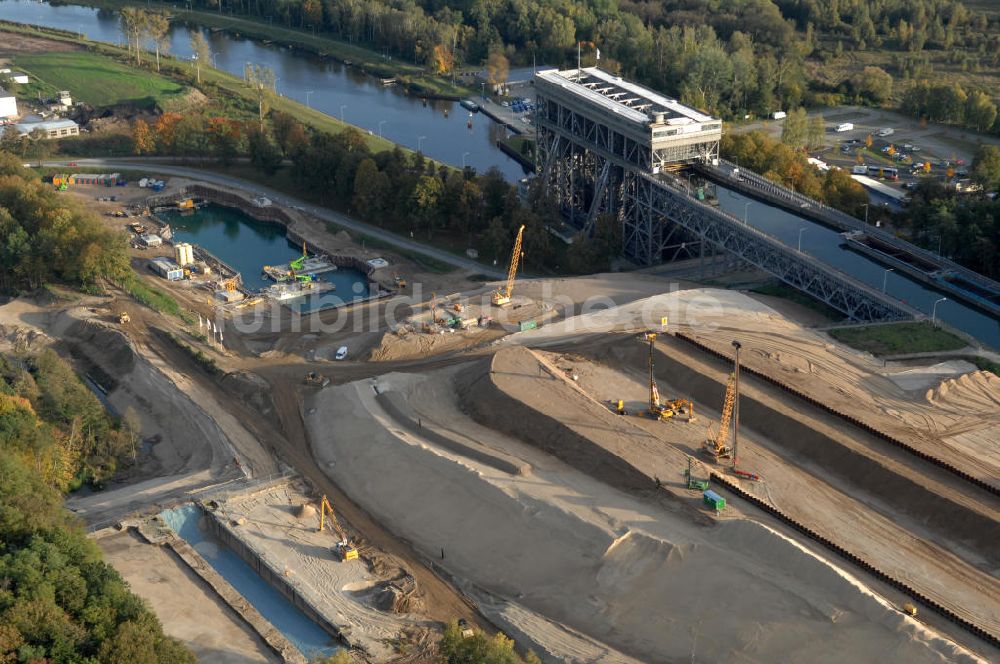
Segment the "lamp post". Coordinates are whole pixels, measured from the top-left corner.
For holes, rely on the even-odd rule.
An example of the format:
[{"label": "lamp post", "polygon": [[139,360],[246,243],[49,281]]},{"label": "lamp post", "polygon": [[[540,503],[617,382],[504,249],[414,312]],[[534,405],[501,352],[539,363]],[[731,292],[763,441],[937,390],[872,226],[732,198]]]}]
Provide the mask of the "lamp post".
[{"label": "lamp post", "polygon": [[418,152],[422,152],[422,141],[426,139],[426,136],[419,136],[418,139]]},{"label": "lamp post", "polygon": [[310,95],[314,93],[315,92],[311,90],[305,92],[306,96],[306,102],[307,108],[311,108],[310,101]]},{"label": "lamp post", "polygon": [[887,283],[887,278],[889,273],[894,271],[894,268],[888,268],[884,270],[882,289],[882,293],[886,293]]},{"label": "lamp post", "polygon": [[378,123],[378,133],[380,140],[383,136],[382,133],[382,129],[383,125],[388,121],[383,120]]},{"label": "lamp post", "polygon": [[340,108],[340,118],[343,124],[344,120],[344,111],[346,107],[346,105],[341,105]]},{"label": "lamp post", "polygon": [[798,234],[798,253],[802,251],[801,247],[802,241],[802,233],[807,230],[807,227],[803,227],[799,229]]},{"label": "lamp post", "polygon": [[462,165],[463,171],[466,167],[466,157],[471,153],[467,152],[464,152],[462,156]]},{"label": "lamp post", "polygon": [[733,424],[734,428],[733,435],[733,467],[736,468],[738,464],[738,443],[739,421],[739,385],[740,363],[739,356],[741,345],[740,341],[733,340],[732,344],[735,349],[734,372],[734,394],[733,417]]},{"label": "lamp post", "polygon": [[869,224],[869,205],[870,204],[867,203],[863,204],[863,205],[865,209],[865,217],[864,221],[866,226]]},{"label": "lamp post", "polygon": [[743,219],[745,226],[748,222],[748,210],[749,204],[750,206],[752,202],[746,202],[744,206],[744,217]]},{"label": "lamp post", "polygon": [[693,175],[693,173],[688,173],[687,175],[688,193],[690,196],[691,192],[691,179]]},{"label": "lamp post", "polygon": [[948,298],[942,297],[934,302],[932,310],[932,323],[936,323],[936,313],[937,305],[942,302],[947,301]]}]

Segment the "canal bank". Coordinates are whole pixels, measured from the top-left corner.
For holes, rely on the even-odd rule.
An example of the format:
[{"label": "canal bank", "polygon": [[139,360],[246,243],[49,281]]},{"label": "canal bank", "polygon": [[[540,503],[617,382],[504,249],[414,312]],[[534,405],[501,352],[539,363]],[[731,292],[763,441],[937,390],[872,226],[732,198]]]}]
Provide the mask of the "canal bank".
[{"label": "canal bank", "polygon": [[[298,48],[289,48],[224,32],[174,23],[167,35],[169,46],[165,51],[182,61],[191,59],[191,36],[201,33],[209,43],[215,67],[239,78],[243,78],[246,65],[252,63],[270,68],[277,75],[276,91],[281,95],[299,102],[316,111],[413,150],[418,150],[431,159],[460,168],[464,164],[482,173],[496,166],[510,182],[524,176],[523,167],[496,147],[495,132],[503,129],[487,118],[477,118],[469,127],[457,101],[427,98],[409,94],[401,85],[383,86],[380,80],[344,63]],[[0,0],[0,17],[9,21],[69,31],[95,41],[124,45],[117,13],[76,5],[55,5],[25,0]]]},{"label": "canal bank", "polygon": [[300,212],[270,203],[265,204],[233,190],[223,190],[203,184],[181,184],[171,194],[153,196],[145,200],[146,207],[175,204],[179,199],[190,198],[207,201],[212,205],[194,212],[172,212],[159,214],[160,223],[169,225],[172,241],[182,241],[197,244],[201,253],[206,253],[240,277],[245,294],[251,298],[274,283],[263,275],[263,266],[288,262],[300,256],[304,247],[337,268],[321,277],[332,286],[328,291],[281,302],[292,310],[302,314],[363,303],[393,295],[396,287],[379,277],[378,270],[367,261],[356,256],[333,253],[307,235]]}]

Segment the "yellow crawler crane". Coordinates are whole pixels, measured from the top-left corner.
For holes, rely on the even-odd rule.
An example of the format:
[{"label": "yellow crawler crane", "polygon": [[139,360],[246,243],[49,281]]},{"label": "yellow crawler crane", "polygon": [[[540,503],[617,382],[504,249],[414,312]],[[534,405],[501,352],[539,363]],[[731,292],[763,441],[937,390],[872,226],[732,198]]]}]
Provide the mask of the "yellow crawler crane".
[{"label": "yellow crawler crane", "polygon": [[331,504],[328,500],[326,495],[323,494],[320,505],[320,533],[325,529],[325,517],[327,512],[333,528],[341,540],[332,548],[340,561],[346,561],[358,559],[358,550],[349,541],[346,533],[337,520]]},{"label": "yellow crawler crane", "polygon": [[730,374],[727,384],[723,407],[718,432],[713,438],[710,424],[708,431],[708,438],[705,443],[704,448],[705,452],[716,460],[732,458],[732,450],[727,444],[729,436],[731,420],[735,401],[736,381],[735,372]]},{"label": "yellow crawler crane", "polygon": [[493,292],[492,297],[492,304],[496,306],[502,306],[510,303],[517,270],[521,256],[522,239],[525,226],[521,225],[518,231],[513,248],[507,279],[505,286]]},{"label": "yellow crawler crane", "polygon": [[661,401],[654,375],[654,359],[653,355],[654,341],[658,335],[654,332],[647,332],[645,337],[649,344],[649,359],[648,363],[649,371],[649,416],[655,419],[662,420],[671,418],[679,414],[686,414],[688,423],[695,420],[693,402],[687,399],[681,399]]}]

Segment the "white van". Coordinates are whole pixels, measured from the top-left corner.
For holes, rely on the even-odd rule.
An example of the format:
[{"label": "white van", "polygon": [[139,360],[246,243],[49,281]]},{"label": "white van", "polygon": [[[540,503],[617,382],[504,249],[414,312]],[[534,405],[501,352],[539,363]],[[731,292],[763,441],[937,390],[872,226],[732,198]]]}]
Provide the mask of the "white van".
[{"label": "white van", "polygon": [[868,167],[865,165],[854,165],[852,168],[852,173],[857,174],[866,175],[868,171]]},{"label": "white van", "polygon": [[843,123],[838,125],[836,129],[837,132],[845,132],[850,131],[854,129],[853,123]]},{"label": "white van", "polygon": [[894,134],[894,128],[882,128],[877,132],[879,137],[886,137],[890,136]]},{"label": "white van", "polygon": [[772,114],[772,118],[775,120],[779,120],[784,119],[787,117],[787,113],[783,111],[777,111]]},{"label": "white van", "polygon": [[335,360],[344,360],[348,353],[348,348],[346,345],[340,347],[336,352],[335,356]]}]

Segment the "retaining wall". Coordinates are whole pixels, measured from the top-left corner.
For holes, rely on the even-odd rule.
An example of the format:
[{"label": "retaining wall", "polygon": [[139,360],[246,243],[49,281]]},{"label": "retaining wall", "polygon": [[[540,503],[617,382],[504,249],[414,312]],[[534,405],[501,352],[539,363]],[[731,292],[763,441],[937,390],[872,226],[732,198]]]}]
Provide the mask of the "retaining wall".
[{"label": "retaining wall", "polygon": [[340,626],[332,624],[312,603],[290,584],[282,572],[275,569],[234,533],[222,521],[225,517],[199,503],[199,506],[205,513],[210,532],[238,555],[265,581],[326,631],[349,647],[354,647],[350,640],[350,626]]}]

